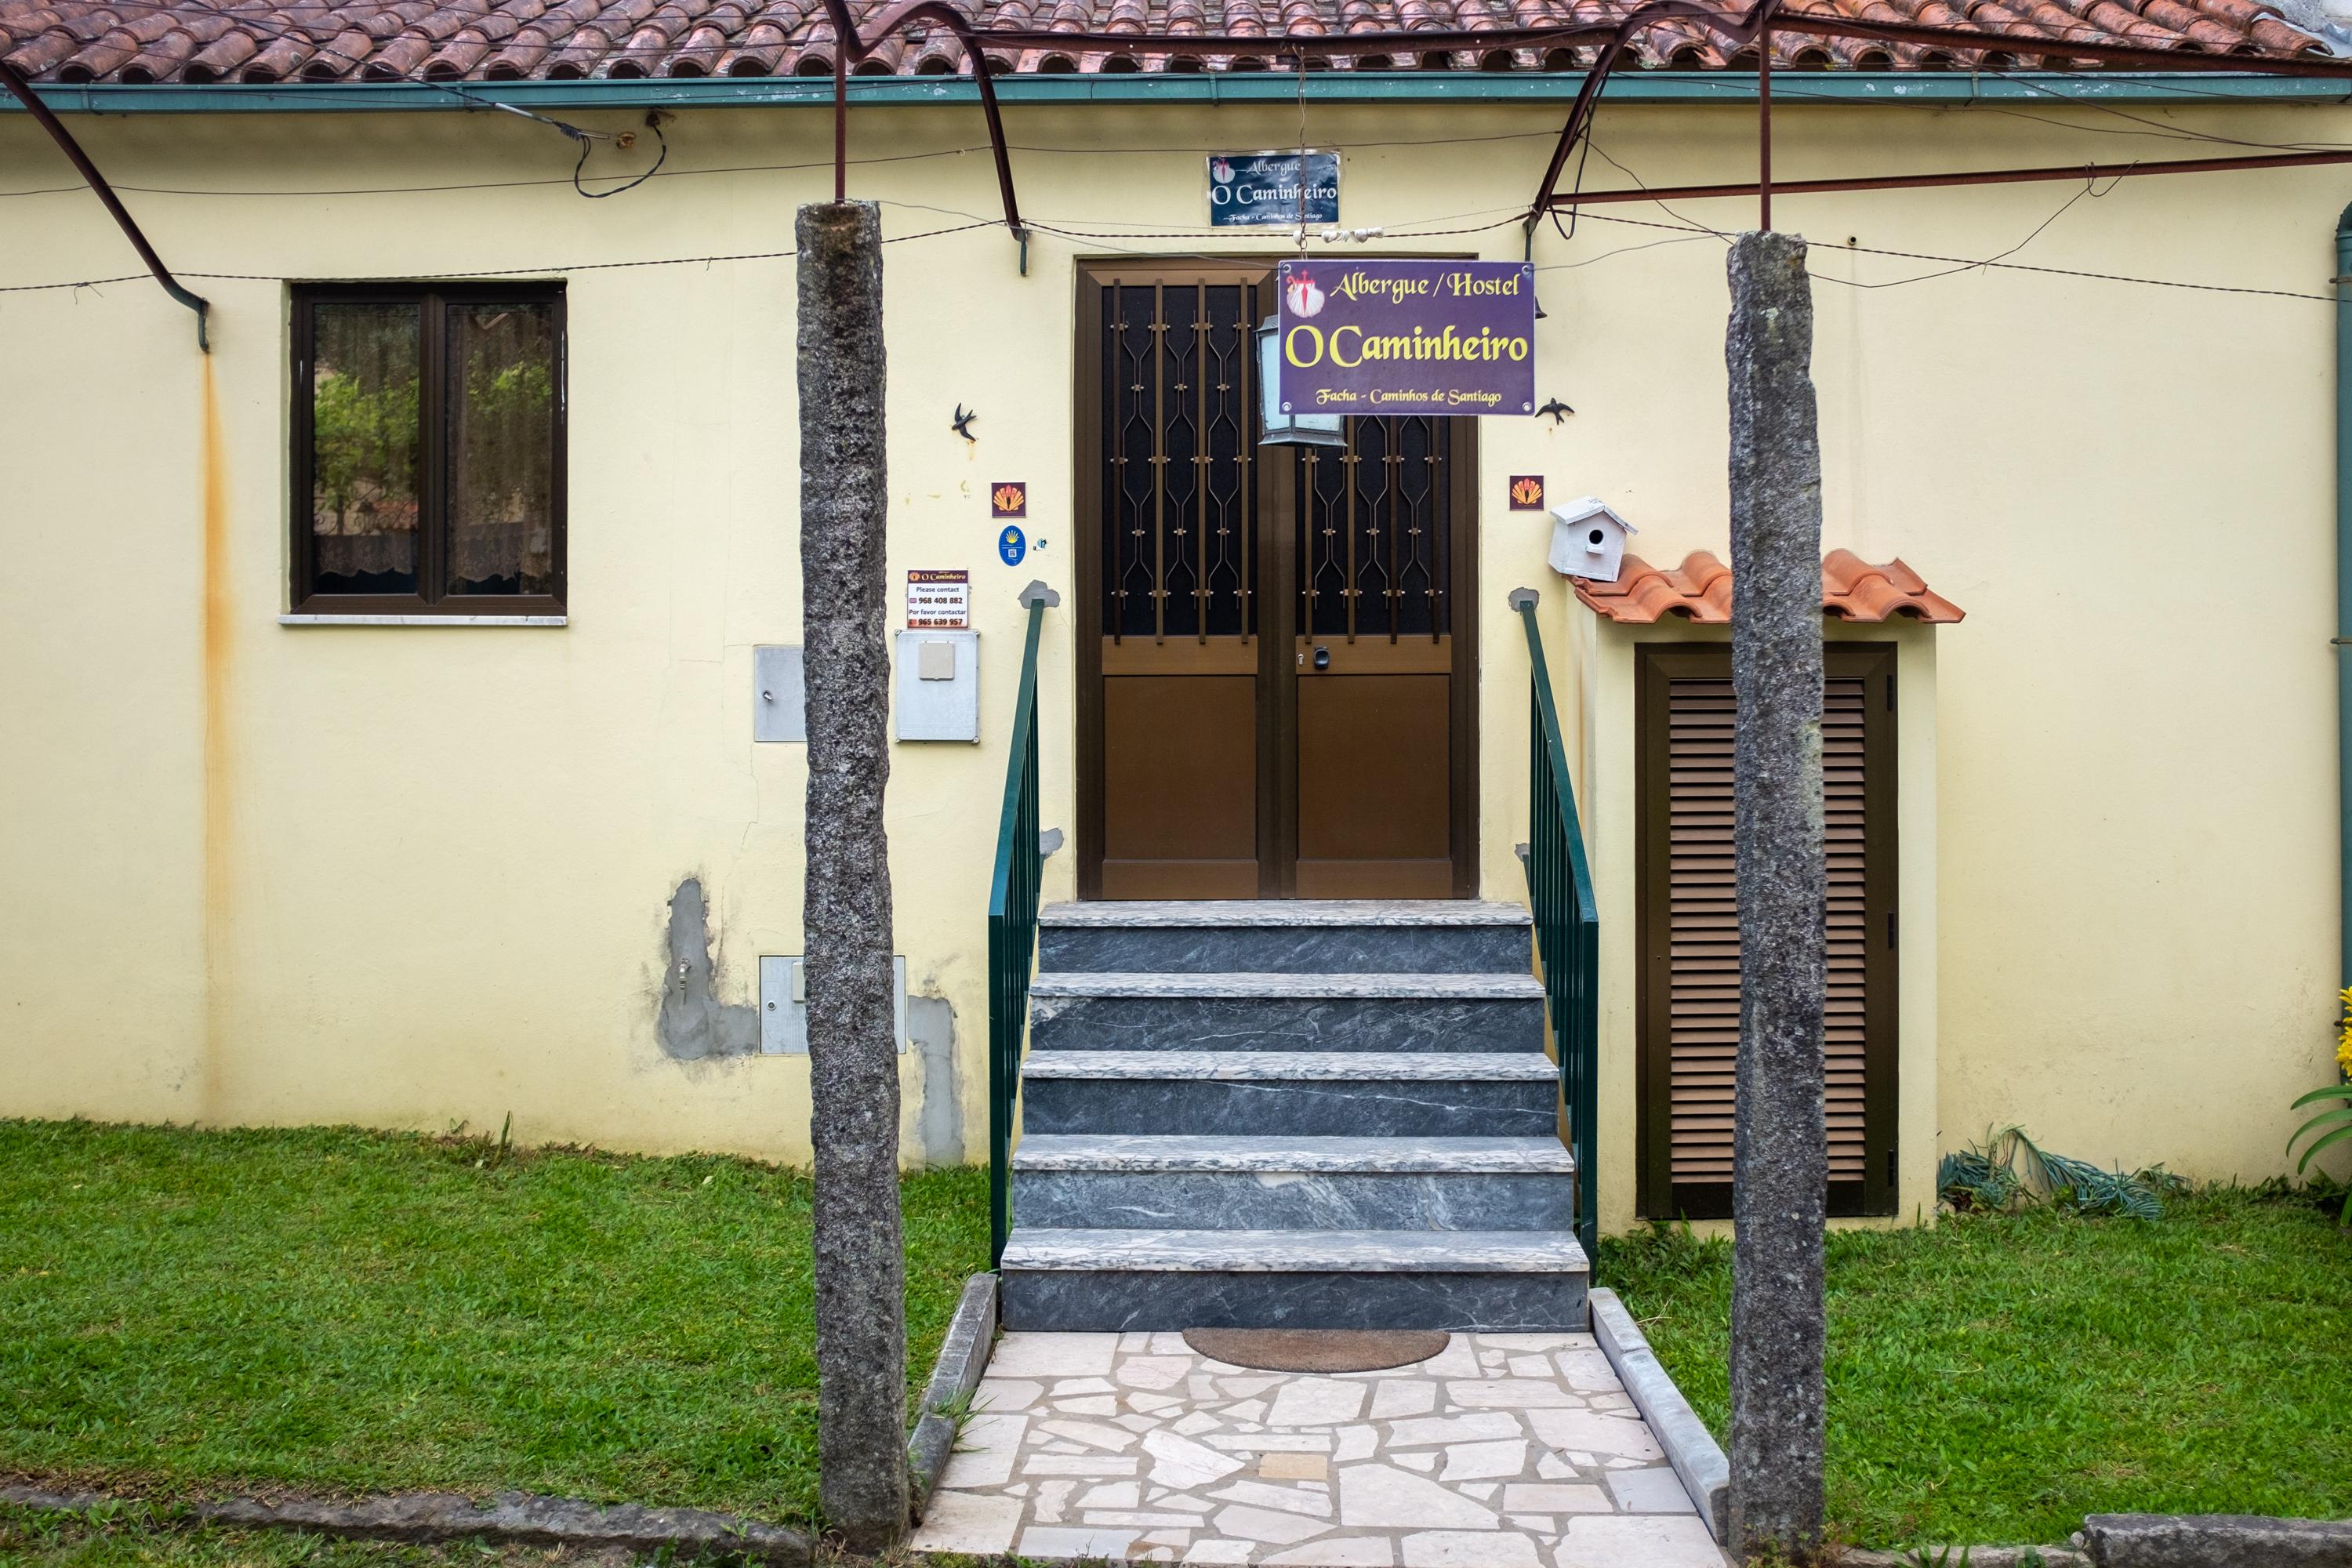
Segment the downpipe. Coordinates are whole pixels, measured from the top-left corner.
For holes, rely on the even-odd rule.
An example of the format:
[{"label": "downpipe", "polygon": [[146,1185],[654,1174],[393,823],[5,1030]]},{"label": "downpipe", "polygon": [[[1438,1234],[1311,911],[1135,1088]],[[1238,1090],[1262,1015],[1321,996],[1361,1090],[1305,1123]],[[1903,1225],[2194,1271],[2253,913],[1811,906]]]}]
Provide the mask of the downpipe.
[{"label": "downpipe", "polygon": [[170,298],[195,314],[200,352],[209,353],[208,321],[210,301],[184,287],[167,268],[109,184],[71,133],[42,100],[27,79],[4,59],[0,59],[0,88],[15,98],[70,162],[121,228],[155,279]]},{"label": "downpipe", "polygon": [[2333,281],[2336,302],[2336,614],[2333,643],[2337,672],[2339,837],[2339,964],[2336,985],[2352,985],[2352,668],[2346,663],[2352,656],[2352,205],[2340,216],[2336,234],[2336,268]]}]

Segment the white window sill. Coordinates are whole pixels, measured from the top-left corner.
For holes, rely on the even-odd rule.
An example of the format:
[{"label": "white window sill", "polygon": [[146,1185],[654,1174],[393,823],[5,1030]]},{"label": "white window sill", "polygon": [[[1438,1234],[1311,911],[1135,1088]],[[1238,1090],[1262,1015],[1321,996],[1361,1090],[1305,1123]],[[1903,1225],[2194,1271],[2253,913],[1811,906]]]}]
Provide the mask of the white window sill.
[{"label": "white window sill", "polygon": [[560,627],[568,625],[568,616],[450,616],[285,613],[277,617],[278,625],[293,626],[502,626]]}]

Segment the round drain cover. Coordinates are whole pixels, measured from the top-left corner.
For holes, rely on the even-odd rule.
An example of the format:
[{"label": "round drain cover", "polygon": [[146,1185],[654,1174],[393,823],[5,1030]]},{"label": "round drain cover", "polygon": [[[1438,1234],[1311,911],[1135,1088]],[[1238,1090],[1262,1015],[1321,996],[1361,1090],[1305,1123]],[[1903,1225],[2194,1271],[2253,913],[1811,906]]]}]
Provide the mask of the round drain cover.
[{"label": "round drain cover", "polygon": [[1304,1373],[1344,1373],[1378,1371],[1405,1366],[1429,1359],[1445,1349],[1449,1337],[1444,1331],[1262,1330],[1206,1328],[1184,1330],[1184,1341],[1197,1352],[1227,1364],[1262,1371]]}]

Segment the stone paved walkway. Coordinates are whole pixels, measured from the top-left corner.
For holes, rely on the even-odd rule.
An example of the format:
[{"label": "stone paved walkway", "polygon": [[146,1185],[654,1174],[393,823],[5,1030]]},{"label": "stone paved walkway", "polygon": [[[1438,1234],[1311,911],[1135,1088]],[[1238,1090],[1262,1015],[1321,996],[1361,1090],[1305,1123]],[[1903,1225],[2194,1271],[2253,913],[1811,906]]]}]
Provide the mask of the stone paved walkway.
[{"label": "stone paved walkway", "polygon": [[1591,1336],[1569,1333],[1454,1334],[1441,1355],[1409,1368],[1336,1376],[1255,1373],[1200,1356],[1175,1332],[1117,1334],[1009,1333],[998,1342],[968,1425],[913,1545],[917,1550],[1210,1563],[1322,1564],[1340,1568],[1722,1568],[1725,1561]]}]

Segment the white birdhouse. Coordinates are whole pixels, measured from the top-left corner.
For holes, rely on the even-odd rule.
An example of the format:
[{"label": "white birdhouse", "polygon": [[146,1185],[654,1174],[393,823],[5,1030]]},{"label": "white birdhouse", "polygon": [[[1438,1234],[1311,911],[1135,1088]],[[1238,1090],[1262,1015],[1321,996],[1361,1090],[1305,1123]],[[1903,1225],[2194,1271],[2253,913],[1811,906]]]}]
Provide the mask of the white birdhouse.
[{"label": "white birdhouse", "polygon": [[1555,522],[1549,557],[1549,564],[1561,574],[1601,582],[1615,582],[1619,576],[1627,537],[1638,531],[1597,497],[1585,497],[1551,509]]}]

